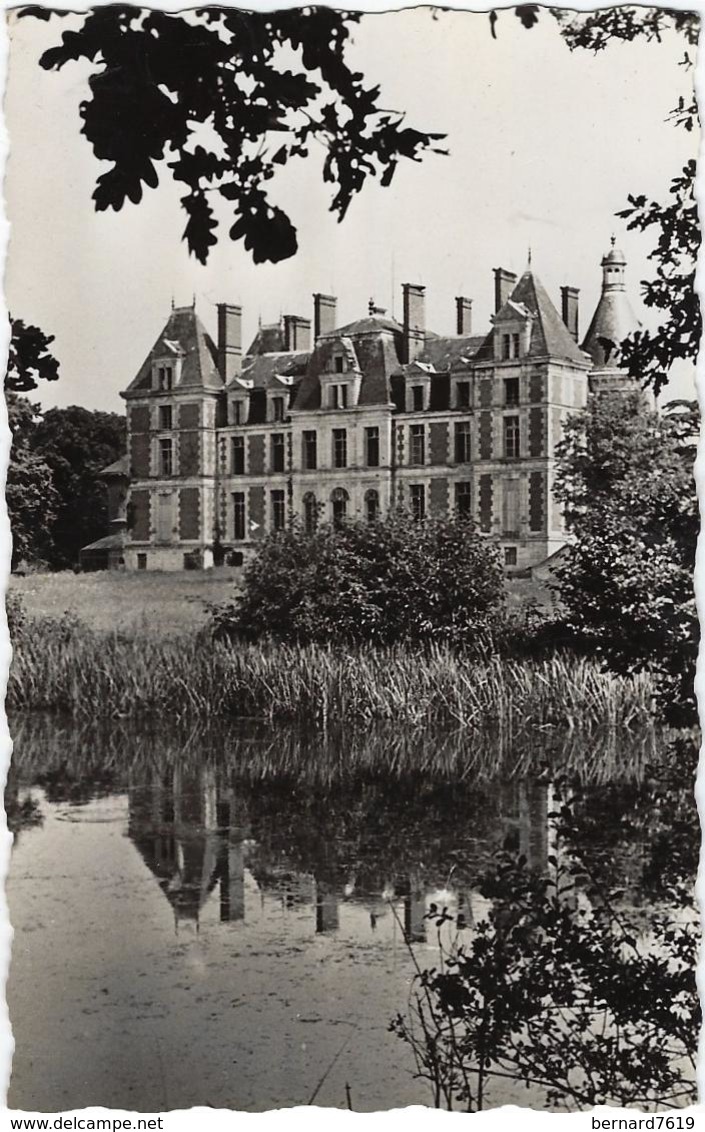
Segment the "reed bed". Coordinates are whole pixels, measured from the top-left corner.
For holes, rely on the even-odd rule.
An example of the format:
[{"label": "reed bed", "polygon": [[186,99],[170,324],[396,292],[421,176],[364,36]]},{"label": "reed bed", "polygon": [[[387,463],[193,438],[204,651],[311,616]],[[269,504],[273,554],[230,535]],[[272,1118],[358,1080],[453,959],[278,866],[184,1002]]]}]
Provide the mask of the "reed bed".
[{"label": "reed bed", "polygon": [[129,638],[75,629],[63,635],[43,627],[41,622],[29,622],[15,640],[6,704],[13,711],[52,711],[80,719],[141,717],[155,714],[171,720],[246,719],[303,724],[325,731],[339,722],[358,725],[383,722],[417,728],[432,726],[494,731],[510,736],[527,728],[558,728],[584,732],[599,728],[636,728],[649,723],[653,716],[653,687],[648,675],[626,678],[610,675],[590,660],[562,655],[539,661],[492,659],[481,661],[438,647],[419,650],[269,645],[227,645],[214,643],[203,637],[188,640]]}]

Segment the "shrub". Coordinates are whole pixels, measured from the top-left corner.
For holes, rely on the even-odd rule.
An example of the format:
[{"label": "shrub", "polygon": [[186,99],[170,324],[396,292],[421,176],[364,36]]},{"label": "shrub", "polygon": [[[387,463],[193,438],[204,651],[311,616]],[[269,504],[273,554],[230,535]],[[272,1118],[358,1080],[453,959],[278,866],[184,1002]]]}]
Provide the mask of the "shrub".
[{"label": "shrub", "polygon": [[473,523],[455,518],[433,519],[419,524],[403,513],[397,513],[375,524],[351,523],[338,530],[326,525],[309,535],[296,526],[266,537],[245,572],[243,593],[236,602],[214,610],[214,627],[217,638],[241,637],[252,641],[267,636],[290,642],[368,642],[379,644],[438,642],[478,646],[490,633],[504,602],[503,576],[496,548],[477,533]]}]

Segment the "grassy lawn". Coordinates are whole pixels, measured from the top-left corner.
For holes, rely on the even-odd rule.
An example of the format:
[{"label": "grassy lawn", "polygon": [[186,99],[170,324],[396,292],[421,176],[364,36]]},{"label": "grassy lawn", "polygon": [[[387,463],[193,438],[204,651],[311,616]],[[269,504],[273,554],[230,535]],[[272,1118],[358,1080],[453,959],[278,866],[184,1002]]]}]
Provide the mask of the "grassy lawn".
[{"label": "grassy lawn", "polygon": [[100,631],[134,631],[141,635],[172,636],[202,628],[206,619],[206,604],[225,601],[232,596],[236,588],[237,572],[228,568],[206,572],[197,571],[126,573],[111,571],[74,574],[69,572],[38,574],[10,578],[9,590],[21,595],[28,615],[60,618],[67,612],[76,616],[90,628]]}]

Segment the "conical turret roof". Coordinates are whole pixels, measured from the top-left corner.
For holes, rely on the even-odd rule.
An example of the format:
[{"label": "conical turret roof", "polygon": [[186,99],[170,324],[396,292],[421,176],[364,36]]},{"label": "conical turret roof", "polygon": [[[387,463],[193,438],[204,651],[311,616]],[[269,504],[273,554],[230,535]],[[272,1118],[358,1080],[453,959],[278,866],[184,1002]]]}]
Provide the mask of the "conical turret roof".
[{"label": "conical turret roof", "polygon": [[596,367],[618,366],[618,350],[622,342],[641,326],[633,310],[627,294],[624,273],[626,258],[623,252],[616,248],[613,236],[610,251],[606,253],[601,262],[603,270],[602,293],[583,343],[583,350],[590,355]]}]

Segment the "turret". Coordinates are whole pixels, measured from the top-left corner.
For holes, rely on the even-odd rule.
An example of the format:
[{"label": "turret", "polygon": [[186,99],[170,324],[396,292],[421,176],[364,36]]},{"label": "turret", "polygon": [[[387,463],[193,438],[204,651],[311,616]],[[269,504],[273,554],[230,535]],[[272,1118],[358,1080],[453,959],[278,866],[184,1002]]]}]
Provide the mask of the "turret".
[{"label": "turret", "polygon": [[581,347],[592,359],[595,367],[590,379],[592,388],[616,388],[634,385],[620,369],[619,349],[623,341],[639,328],[640,324],[627,297],[625,278],[626,258],[623,252],[615,246],[616,242],[613,236],[610,249],[603,257],[601,263],[603,272],[602,293],[586,336]]}]

